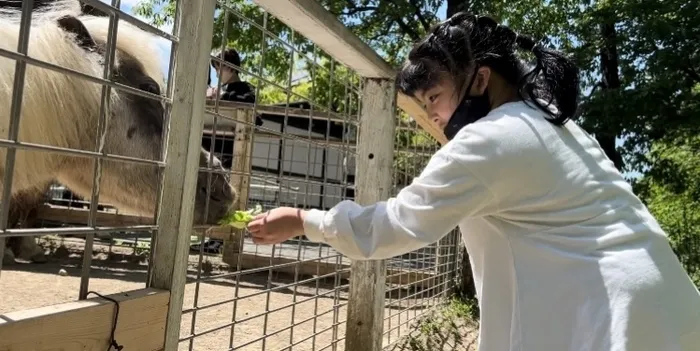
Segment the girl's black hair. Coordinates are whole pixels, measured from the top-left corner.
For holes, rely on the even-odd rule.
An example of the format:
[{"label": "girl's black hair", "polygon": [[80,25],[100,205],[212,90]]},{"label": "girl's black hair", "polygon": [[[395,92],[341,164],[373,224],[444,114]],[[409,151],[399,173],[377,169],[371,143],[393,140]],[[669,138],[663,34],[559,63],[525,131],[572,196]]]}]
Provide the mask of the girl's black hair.
[{"label": "girl's black hair", "polygon": [[[561,52],[544,47],[536,42],[530,37],[517,34],[511,29],[486,16],[477,17],[472,14],[461,12],[432,28],[431,33],[414,46],[396,77],[396,88],[408,96],[414,96],[417,91],[424,91],[433,87],[445,76],[451,77],[460,93],[468,79],[478,66],[487,66],[498,73],[510,83],[518,87],[518,93],[521,99],[527,101],[526,96],[542,110],[550,116],[549,121],[556,125],[562,125],[577,113],[580,86],[579,68]],[[536,58],[536,66],[530,70],[518,56],[518,50],[531,51]],[[547,108],[553,101],[557,108],[557,114]],[[548,101],[547,105],[543,105],[538,99]]]}]

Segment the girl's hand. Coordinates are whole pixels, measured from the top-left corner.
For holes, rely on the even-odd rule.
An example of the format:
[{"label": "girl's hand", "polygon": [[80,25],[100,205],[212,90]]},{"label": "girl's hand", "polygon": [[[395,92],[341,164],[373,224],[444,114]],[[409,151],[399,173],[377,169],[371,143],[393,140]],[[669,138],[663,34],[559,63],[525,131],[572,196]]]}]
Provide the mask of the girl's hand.
[{"label": "girl's hand", "polygon": [[248,224],[248,231],[252,234],[253,240],[256,244],[277,244],[285,241],[293,237],[303,235],[304,231],[303,226],[305,211],[297,208],[284,207],[280,207],[258,215]]}]

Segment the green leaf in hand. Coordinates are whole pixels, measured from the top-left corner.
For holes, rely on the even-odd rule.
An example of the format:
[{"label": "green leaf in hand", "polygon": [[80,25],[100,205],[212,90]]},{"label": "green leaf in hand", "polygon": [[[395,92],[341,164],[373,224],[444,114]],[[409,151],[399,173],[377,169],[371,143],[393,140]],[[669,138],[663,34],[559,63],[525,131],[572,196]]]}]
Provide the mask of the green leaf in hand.
[{"label": "green leaf in hand", "polygon": [[234,211],[228,214],[222,219],[219,222],[220,225],[227,225],[239,229],[245,229],[248,223],[253,220],[256,215],[262,213],[262,206],[258,203],[254,208],[246,211]]}]

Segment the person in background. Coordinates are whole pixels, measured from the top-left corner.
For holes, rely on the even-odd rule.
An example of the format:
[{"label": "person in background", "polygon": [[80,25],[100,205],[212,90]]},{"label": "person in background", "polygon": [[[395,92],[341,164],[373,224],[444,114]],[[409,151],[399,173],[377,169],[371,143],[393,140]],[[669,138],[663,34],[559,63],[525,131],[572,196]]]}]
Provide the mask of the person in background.
[{"label": "person in background", "polygon": [[[239,74],[237,67],[241,67],[241,60],[238,53],[235,49],[229,48],[216,56],[225,62],[237,66],[233,67],[219,64],[216,60],[212,59],[210,67],[213,66],[221,83],[221,91],[219,94],[217,86],[208,88],[207,97],[213,99],[217,97],[223,101],[231,101],[249,103],[256,103],[255,88],[249,83],[241,80]],[[263,126],[263,121],[259,114],[256,117],[256,126]],[[211,85],[211,78],[209,78],[208,85]]]},{"label": "person in background", "polygon": [[[255,88],[249,83],[241,80],[237,68],[226,65],[223,65],[212,58],[207,79],[208,88],[206,97],[209,99],[216,99],[217,97],[222,101],[229,101],[249,103],[256,103]],[[214,55],[225,62],[241,68],[241,60],[237,51],[233,49],[227,49],[218,55]],[[219,252],[223,249],[224,241],[219,239],[207,239],[204,243],[204,252],[208,252],[212,253]],[[213,66],[221,83],[221,93],[218,92],[218,84],[212,87],[211,76],[211,67]],[[256,115],[256,126],[263,126],[263,121],[260,115]],[[199,251],[199,244],[195,244],[189,248],[194,251]]]},{"label": "person in background", "polygon": [[[435,243],[458,225],[468,251],[480,308],[479,351],[700,351],[700,293],[671,248],[667,235],[595,139],[573,121],[577,116],[580,94],[579,69],[570,58],[488,18],[461,12],[436,26],[412,49],[396,77],[396,89],[419,100],[450,141],[437,151],[420,175],[394,197],[378,203],[361,205],[346,199],[327,211],[280,207],[258,216],[247,226],[256,244],[276,244],[304,234],[313,242],[326,243],[353,260],[379,260],[401,255]],[[537,64],[529,66],[519,54],[532,53]]]},{"label": "person in background", "polygon": [[223,65],[212,59],[211,63],[214,68],[221,83],[221,90],[219,93],[216,86],[210,89],[208,97],[213,98],[217,96],[220,100],[254,103],[256,99],[254,88],[250,83],[241,80],[239,74],[237,67],[241,66],[241,60],[237,51],[230,48],[225,50],[220,54],[216,56],[225,62],[235,66]]}]

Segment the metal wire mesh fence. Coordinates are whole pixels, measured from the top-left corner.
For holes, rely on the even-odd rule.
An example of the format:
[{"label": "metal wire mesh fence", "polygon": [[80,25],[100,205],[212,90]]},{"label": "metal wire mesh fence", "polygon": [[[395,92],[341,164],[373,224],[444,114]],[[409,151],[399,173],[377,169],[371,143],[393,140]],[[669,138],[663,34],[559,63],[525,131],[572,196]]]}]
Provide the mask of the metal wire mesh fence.
[{"label": "metal wire mesh fence", "polygon": [[[360,81],[359,77],[267,13],[251,3],[240,3],[235,6],[219,2],[215,22],[221,44],[212,56],[214,70],[213,97],[208,104],[205,120],[205,146],[229,168],[241,195],[238,207],[244,209],[260,205],[263,211],[278,206],[330,208],[342,200],[354,198],[352,182],[355,172],[353,145],[357,135]],[[219,229],[204,236],[199,244],[195,276],[186,296],[180,349],[336,349],[343,334],[342,318],[347,296],[345,290],[349,261],[327,246],[312,243],[303,238],[274,246],[257,246],[241,231],[234,229]],[[227,45],[232,32],[252,38],[247,46],[231,47]],[[205,257],[205,250],[218,249],[222,257]],[[241,61],[219,54],[235,49]],[[228,78],[234,70],[238,79]]]},{"label": "metal wire mesh fence", "polygon": [[[96,1],[85,1],[107,10],[99,17],[76,19],[80,12],[79,3],[35,1],[22,1],[3,9],[1,20],[0,61],[1,78],[0,109],[4,132],[1,151],[3,180],[0,220],[1,257],[6,269],[14,269],[15,257],[42,262],[46,260],[45,253],[37,244],[36,238],[49,234],[62,239],[68,236],[78,236],[80,252],[68,275],[77,275],[77,297],[84,300],[89,293],[95,238],[114,232],[128,232],[150,237],[157,228],[154,218],[158,205],[158,191],[163,160],[165,129],[164,112],[171,102],[170,91],[150,49],[139,44],[139,40],[150,41],[153,34],[173,41],[173,36],[117,11],[120,1],[112,1],[112,6]],[[100,225],[100,216],[109,205],[126,210],[142,218],[141,224],[125,225]],[[49,210],[61,209],[80,207],[79,215],[69,220],[62,218],[45,226],[37,217]],[[32,293],[21,295],[32,296],[38,292],[20,276],[13,275],[3,290],[25,288]],[[65,185],[81,196],[79,206],[63,197]],[[62,198],[51,206],[43,205],[46,194]],[[12,307],[33,307],[35,303],[19,304]],[[18,300],[2,299],[9,304]]]},{"label": "metal wire mesh fence", "polygon": [[[182,62],[197,55],[186,53],[207,30],[193,34],[194,26],[182,24],[205,14],[189,14],[194,5],[171,1],[172,34],[121,10],[121,1],[82,1],[100,16],[82,18],[78,21],[29,15],[32,2],[26,0],[17,20],[2,22],[2,31],[13,38],[0,40],[0,68],[11,89],[0,91],[9,135],[0,141],[4,165],[3,184],[20,187],[3,186],[0,239],[11,241],[6,254],[20,253],[18,259],[60,261],[60,266],[78,287],[77,297],[84,300],[91,289],[106,294],[145,285],[172,289],[171,303],[182,301],[182,310],[169,313],[169,328],[177,328],[174,344],[166,342],[166,349],[305,350],[344,350],[348,315],[351,261],[328,246],[310,242],[305,236],[273,246],[257,246],[242,230],[215,225],[229,209],[292,207],[329,209],[344,199],[355,200],[358,148],[365,76],[337,60],[339,53],[327,51],[251,1],[217,1],[213,22],[213,52],[206,62]],[[392,344],[409,330],[414,320],[450,295],[457,265],[458,236],[453,233],[436,244],[387,261],[385,307],[375,312],[383,316],[383,345]],[[392,190],[394,194],[419,173],[439,144],[397,108]],[[190,118],[182,106],[195,106],[191,91],[201,88],[210,77],[204,115]],[[35,273],[25,265],[20,269],[5,266],[3,294]],[[147,33],[172,43],[169,62],[158,62],[159,55],[149,50],[153,39]],[[59,302],[41,296],[35,302],[0,304],[4,308],[27,308]],[[183,244],[189,251],[182,265],[187,281],[178,281],[177,251]],[[193,206],[194,227],[190,230],[174,217],[188,212],[186,206]],[[179,171],[195,164],[188,157],[198,158],[198,175],[193,182]],[[204,129],[195,151],[192,136],[200,117]],[[75,289],[60,293],[64,300],[74,299]],[[196,182],[193,193],[183,189]],[[193,132],[179,124],[187,120]],[[90,36],[83,37],[82,22]],[[184,150],[196,156],[181,156]],[[114,284],[121,279],[130,284]]]},{"label": "metal wire mesh fence", "polygon": [[[384,328],[384,343],[390,346],[395,344],[412,329],[422,316],[451,296],[458,268],[458,258],[460,238],[460,233],[456,230],[436,243],[404,255],[398,260],[392,261],[387,267],[387,311]],[[397,111],[395,141],[393,182],[395,194],[410,183],[419,175],[428,162],[433,153],[439,148],[439,143],[425,131],[420,128],[401,110]]]}]

